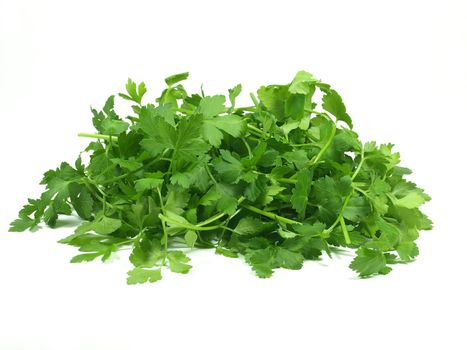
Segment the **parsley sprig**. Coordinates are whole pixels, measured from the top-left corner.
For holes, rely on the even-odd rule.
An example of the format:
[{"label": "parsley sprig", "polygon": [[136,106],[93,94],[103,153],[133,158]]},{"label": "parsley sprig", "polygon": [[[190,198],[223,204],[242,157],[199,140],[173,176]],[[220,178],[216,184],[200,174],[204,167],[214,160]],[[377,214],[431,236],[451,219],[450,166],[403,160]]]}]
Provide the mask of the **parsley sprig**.
[{"label": "parsley sprig", "polygon": [[276,268],[301,269],[304,260],[318,260],[323,252],[329,255],[339,246],[357,250],[350,267],[363,277],[390,273],[392,264],[411,262],[418,254],[416,241],[420,230],[430,230],[431,222],[418,208],[431,198],[405,177],[412,171],[399,165],[399,153],[393,152],[393,144],[362,143],[352,128],[352,121],[339,94],[328,85],[301,70],[290,84],[264,86],[251,96],[252,106],[236,107],[236,99],[241,91],[241,84],[229,89],[227,96],[221,95],[188,94],[180,82],[188,78],[188,72],[166,78],[167,87],[153,103],[143,104],[147,86],[128,80],[125,92],[118,95],[132,104],[132,116],[120,117],[114,109],[114,96],[109,97],[101,111],[92,110],[95,133],[82,133],[78,135],[93,139],[84,152],[90,160],[84,164],[80,155],[73,166],[65,162],[56,169],[47,171],[41,183],[47,187],[39,199],[30,199],[11,224],[10,231],[36,230],[42,222],[51,227],[56,227],[60,216],[77,214],[83,220],[74,233],[59,242],[78,247],[79,253],[70,260],[75,263],[100,259],[104,261],[121,249],[131,248],[130,262],[135,266],[128,273],[127,282],[131,284],[160,281],[163,267],[178,273],[187,273],[191,268],[187,254],[193,248],[213,248],[216,253],[231,257],[243,256],[259,277],[270,277]]}]

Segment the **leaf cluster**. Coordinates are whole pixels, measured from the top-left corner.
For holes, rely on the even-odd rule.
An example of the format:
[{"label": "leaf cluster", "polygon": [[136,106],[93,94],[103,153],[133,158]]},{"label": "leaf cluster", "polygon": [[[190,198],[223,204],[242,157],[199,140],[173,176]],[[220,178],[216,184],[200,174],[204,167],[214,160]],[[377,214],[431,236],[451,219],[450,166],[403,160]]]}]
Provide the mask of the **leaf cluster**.
[{"label": "leaf cluster", "polygon": [[357,254],[349,266],[363,277],[389,273],[393,264],[410,262],[419,254],[416,242],[420,231],[431,229],[431,221],[418,208],[431,198],[406,177],[411,171],[399,165],[400,157],[391,144],[362,143],[352,126],[352,121],[339,94],[328,85],[301,70],[289,84],[263,86],[253,95],[251,106],[237,107],[236,100],[241,91],[241,85],[235,86],[225,95],[188,94],[181,82],[188,78],[188,72],[165,78],[167,86],[155,100],[143,104],[146,91],[145,83],[137,84],[129,79],[124,93],[118,95],[132,104],[132,116],[119,116],[114,107],[114,96],[109,97],[101,111],[91,110],[96,134],[80,134],[94,139],[83,152],[89,160],[84,163],[80,155],[73,165],[64,162],[57,169],[47,171],[42,180],[45,190],[38,199],[30,199],[11,224],[10,231],[35,230],[42,222],[54,228],[62,215],[76,214],[83,220],[73,234],[59,241],[76,247],[80,253],[72,258],[73,263],[100,259],[104,261],[121,249],[131,249],[130,261],[134,267],[128,272],[127,283],[132,284],[159,281],[162,277],[162,269],[167,268],[176,273],[187,273],[191,267],[187,253],[194,248],[213,248],[216,253],[229,257],[242,256],[260,278],[269,277],[276,268],[301,269],[304,260],[317,260],[324,253],[329,255],[339,247],[355,250]]}]

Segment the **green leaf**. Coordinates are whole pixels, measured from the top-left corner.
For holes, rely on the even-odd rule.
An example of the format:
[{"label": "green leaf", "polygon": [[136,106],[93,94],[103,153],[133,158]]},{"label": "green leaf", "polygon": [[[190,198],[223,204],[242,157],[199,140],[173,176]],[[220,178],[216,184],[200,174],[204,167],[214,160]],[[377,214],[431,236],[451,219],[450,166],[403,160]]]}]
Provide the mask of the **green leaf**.
[{"label": "green leaf", "polygon": [[308,164],[309,160],[306,151],[302,150],[298,150],[296,151],[283,153],[282,157],[290,163],[294,164],[297,169],[301,169],[305,167]]},{"label": "green leaf", "polygon": [[135,182],[135,188],[137,192],[143,192],[149,190],[153,190],[159,188],[163,184],[164,180],[159,178],[144,178],[136,181]]},{"label": "green leaf", "polygon": [[355,271],[358,272],[361,277],[364,277],[380,273],[384,273],[386,268],[386,261],[385,257],[382,252],[377,250],[369,249],[363,247],[358,249],[357,255],[351,263],[350,268]]},{"label": "green leaf", "polygon": [[221,157],[214,161],[214,167],[219,174],[222,179],[227,183],[236,183],[240,180],[240,176],[244,170],[242,163],[238,159],[234,157],[232,153],[226,150],[221,149],[220,152]]},{"label": "green leaf", "polygon": [[73,206],[79,216],[84,219],[88,219],[92,218],[93,209],[94,201],[91,194],[87,188],[83,185],[73,183],[69,185],[70,200]]},{"label": "green leaf", "polygon": [[163,256],[161,249],[161,245],[159,240],[145,237],[139,241],[135,242],[134,247],[130,256],[129,259],[134,266],[139,267],[153,267]]},{"label": "green leaf", "polygon": [[242,88],[241,84],[239,84],[237,85],[231,89],[228,90],[229,94],[229,98],[231,105],[231,109],[235,108],[236,97],[237,98],[241,92]]},{"label": "green leaf", "polygon": [[276,256],[275,254],[276,263],[279,267],[296,270],[301,269],[303,264],[304,260],[303,256],[299,253],[290,251],[281,247],[276,247]]},{"label": "green leaf", "polygon": [[159,269],[146,269],[138,267],[137,267],[128,272],[127,283],[131,285],[132,284],[136,284],[150,282],[156,282],[162,279],[161,271],[160,267]]},{"label": "green leaf", "polygon": [[288,95],[288,87],[285,85],[272,85],[261,87],[257,92],[261,102],[268,110],[276,116],[279,121],[282,121],[285,117],[285,102]]},{"label": "green leaf", "polygon": [[226,108],[225,107],[225,96],[221,95],[217,95],[215,96],[209,96],[205,97],[200,101],[199,106],[199,112],[205,117],[213,117],[225,112]]},{"label": "green leaf", "polygon": [[91,222],[91,224],[88,229],[89,231],[92,230],[99,234],[101,234],[106,235],[114,232],[121,227],[122,223],[121,220],[108,217],[104,216],[98,218]]},{"label": "green leaf", "polygon": [[70,261],[72,263],[74,263],[89,262],[94,260],[103,254],[99,252],[95,253],[86,253],[77,255],[73,257]]},{"label": "green leaf", "polygon": [[220,183],[215,185],[216,189],[216,192],[221,196],[217,202],[217,209],[222,212],[224,212],[230,215],[234,213],[237,208],[238,204],[238,200],[236,196],[235,190],[233,186]]},{"label": "green leaf", "polygon": [[300,219],[304,219],[306,208],[308,203],[310,188],[313,181],[312,178],[312,172],[306,168],[302,168],[297,174],[297,182],[292,192],[291,200],[292,206],[297,212]]},{"label": "green leaf", "polygon": [[[417,188],[410,189],[399,189],[397,186],[392,193],[388,195],[394,205],[399,207],[411,209],[417,208],[423,204],[432,199],[421,190]],[[401,196],[398,198],[395,196]]]},{"label": "green leaf", "polygon": [[318,210],[321,221],[331,224],[339,214],[344,202],[345,198],[351,191],[351,179],[347,176],[337,179],[332,178],[328,176],[325,176],[314,182],[312,190],[312,197],[314,202],[318,204]]},{"label": "green leaf", "polygon": [[183,252],[179,251],[171,251],[167,256],[167,258],[169,262],[170,270],[173,272],[185,274],[188,273],[192,266],[186,263],[190,261],[190,257],[189,259]]},{"label": "green leaf", "polygon": [[252,267],[258,277],[262,278],[266,278],[271,277],[273,273],[273,269],[275,265],[275,253],[273,247],[269,247],[265,249],[257,250],[247,254],[245,257],[247,261]]},{"label": "green leaf", "polygon": [[33,228],[37,225],[36,221],[28,217],[21,217],[17,219],[10,223],[10,226],[9,231],[12,232],[22,232]]},{"label": "green leaf", "polygon": [[189,248],[193,248],[198,238],[198,236],[196,232],[191,230],[187,230],[186,235],[185,233],[184,239],[186,243]]},{"label": "green leaf", "polygon": [[254,235],[259,233],[263,231],[264,223],[260,220],[254,217],[248,216],[243,218],[238,222],[238,223],[234,230],[237,234],[244,235]]},{"label": "green leaf", "polygon": [[104,134],[111,135],[117,135],[124,132],[128,129],[129,125],[129,123],[119,120],[115,120],[109,119],[107,118],[102,121],[101,125],[101,129]]},{"label": "green leaf", "polygon": [[363,220],[367,216],[370,214],[371,210],[370,206],[368,202],[364,197],[357,195],[353,195],[350,199],[343,213],[344,218],[351,221],[355,222],[359,222]]},{"label": "green leaf", "polygon": [[401,260],[404,261],[409,261],[413,260],[417,255],[418,257],[419,251],[417,245],[413,242],[408,241],[404,242],[401,242],[397,247],[397,252],[399,255]]},{"label": "green leaf", "polygon": [[215,147],[219,147],[223,138],[222,131],[234,137],[240,137],[244,133],[245,127],[245,122],[239,116],[233,115],[227,115],[209,119],[205,119],[203,123],[202,132],[203,138]]},{"label": "green leaf", "polygon": [[349,127],[352,127],[352,121],[349,115],[347,114],[345,106],[340,95],[336,91],[331,89],[332,90],[326,91],[322,99],[323,103],[322,105],[323,109],[329,112],[336,117],[337,120],[341,120],[345,122]]},{"label": "green leaf", "polygon": [[289,92],[293,94],[299,94],[306,95],[310,94],[314,92],[314,84],[317,82],[313,75],[305,71],[299,71],[294,78],[288,89]]}]

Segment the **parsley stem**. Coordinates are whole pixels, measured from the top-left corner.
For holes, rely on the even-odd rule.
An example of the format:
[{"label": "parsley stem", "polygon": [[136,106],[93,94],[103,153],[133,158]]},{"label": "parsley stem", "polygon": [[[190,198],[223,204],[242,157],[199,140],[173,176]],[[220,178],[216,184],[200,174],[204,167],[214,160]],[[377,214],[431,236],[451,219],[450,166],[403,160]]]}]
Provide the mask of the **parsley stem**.
[{"label": "parsley stem", "polygon": [[[276,180],[276,181],[285,183],[296,184],[297,182],[297,180],[290,178],[272,178]],[[267,176],[270,175],[259,171],[253,170],[252,172],[259,175],[263,175]]]},{"label": "parsley stem", "polygon": [[355,179],[362,167],[365,160],[365,156],[364,149],[362,146],[361,157],[361,159],[357,168],[352,176],[352,182]]},{"label": "parsley stem", "polygon": [[[339,214],[334,223],[328,229],[324,230],[329,234],[340,222],[345,240],[347,244],[351,244],[350,237],[347,229],[345,224],[345,220],[343,216],[346,208],[350,200],[354,193],[354,190],[361,192],[366,196],[368,196],[365,191],[361,190],[356,184],[352,182],[352,191],[345,199]],[[361,169],[365,159],[363,147],[362,146],[361,159],[351,179],[354,180],[358,174]]]},{"label": "parsley stem", "polygon": [[253,93],[250,93],[250,97],[252,100],[256,108],[257,106],[258,108],[259,103],[256,97]]},{"label": "parsley stem", "polygon": [[213,182],[213,183],[217,185],[217,182],[211,172],[208,165],[207,166],[206,164],[205,169],[208,175]]},{"label": "parsley stem", "polygon": [[159,214],[159,218],[160,218],[162,222],[167,222],[177,226],[192,230],[199,231],[209,231],[221,228],[221,225],[209,226],[204,226],[195,225],[188,223],[183,223],[172,219],[162,214]]},{"label": "parsley stem", "polygon": [[343,221],[343,218],[344,212],[349,202],[349,201],[353,194],[353,190],[344,200],[344,202],[338,216],[332,225],[327,229],[326,230],[329,234],[340,222],[341,224],[341,218]]},{"label": "parsley stem", "polygon": [[[224,237],[225,232],[226,230],[230,230],[232,229],[228,228],[228,225],[231,219],[237,215],[241,210],[242,209],[237,209],[234,213],[225,220],[223,224],[221,233],[219,239],[218,239],[216,247],[219,247]],[[245,197],[240,197],[243,198]],[[234,232],[236,231],[231,231]]]},{"label": "parsley stem", "polygon": [[252,154],[251,149],[248,143],[245,138],[241,138],[241,139],[243,142],[246,148],[250,159],[253,157]]},{"label": "parsley stem", "polygon": [[287,183],[292,184],[296,184],[297,182],[297,180],[290,178],[277,178],[276,180],[279,182]]},{"label": "parsley stem", "polygon": [[344,235],[344,238],[347,245],[351,244],[351,242],[349,234],[343,216],[340,216],[339,222],[340,220],[342,230]]},{"label": "parsley stem", "polygon": [[106,140],[109,141],[118,141],[118,137],[114,136],[100,134],[84,133],[79,133],[78,136],[81,137],[93,138]]},{"label": "parsley stem", "polygon": [[[164,254],[163,258],[162,265],[165,265],[166,260],[168,252],[168,236],[165,222],[166,221],[161,219],[162,226],[163,230],[164,250]],[[160,189],[158,186],[157,188],[161,209],[161,210],[165,215],[165,205],[164,205]],[[159,217],[161,217],[161,214],[159,214]]]},{"label": "parsley stem", "polygon": [[294,220],[289,219],[267,211],[265,211],[255,207],[248,204],[242,204],[242,206],[251,211],[259,214],[264,216],[286,224],[295,224],[302,225],[302,223]]},{"label": "parsley stem", "polygon": [[354,184],[356,183],[353,183],[352,186],[354,189],[355,190],[359,192],[368,198],[371,199],[366,191],[365,191],[359,187]]},{"label": "parsley stem", "polygon": [[246,107],[243,107],[235,108],[233,111],[234,114],[239,111],[245,111],[254,112],[256,110],[256,106],[250,106]]},{"label": "parsley stem", "polygon": [[336,133],[336,125],[333,121],[332,123],[332,127],[331,134],[328,139],[326,143],[321,149],[319,153],[309,162],[309,165],[312,166],[316,164],[321,159],[332,143],[333,140]]},{"label": "parsley stem", "polygon": [[247,128],[251,131],[253,131],[259,135],[257,136],[266,137],[264,138],[268,138],[271,136],[266,132],[250,124],[247,124]]},{"label": "parsley stem", "polygon": [[[113,208],[113,206],[108,202],[106,202],[105,198],[100,196],[98,193],[96,193],[95,189],[92,188],[88,178],[84,177],[82,179],[84,184],[95,198],[96,198],[104,204],[111,208]],[[97,185],[93,183],[93,184],[97,189],[100,192],[104,194],[104,193]]]},{"label": "parsley stem", "polygon": [[[221,218],[226,215],[228,214],[224,212],[221,212],[209,218],[202,222],[197,224],[197,226],[204,226]],[[240,205],[245,199],[245,197],[241,196],[238,201],[238,205]],[[229,219],[233,217],[233,215],[237,215],[236,214],[235,212]]]},{"label": "parsley stem", "polygon": [[[319,153],[311,160],[308,162],[308,166],[311,167],[317,164],[326,152],[332,143],[333,140],[336,133],[336,124],[329,119],[332,123],[332,127],[331,134],[328,139],[326,143],[321,149]],[[296,177],[298,173],[295,173],[294,175],[289,178],[293,179]]]}]

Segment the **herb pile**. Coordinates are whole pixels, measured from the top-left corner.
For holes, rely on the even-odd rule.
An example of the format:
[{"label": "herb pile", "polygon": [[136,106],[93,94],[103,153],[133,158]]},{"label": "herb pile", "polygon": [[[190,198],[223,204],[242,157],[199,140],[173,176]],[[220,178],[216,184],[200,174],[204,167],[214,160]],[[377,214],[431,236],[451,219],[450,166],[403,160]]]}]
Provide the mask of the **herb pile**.
[{"label": "herb pile", "polygon": [[305,260],[317,260],[324,253],[330,255],[339,247],[355,249],[356,255],[349,266],[363,277],[391,272],[391,264],[410,262],[419,254],[416,241],[420,230],[431,229],[431,222],[418,208],[431,198],[413,183],[403,178],[412,171],[399,165],[399,153],[393,153],[391,144],[362,143],[352,128],[352,121],[339,94],[328,85],[301,70],[290,84],[264,86],[251,96],[252,106],[238,107],[235,100],[242,90],[240,84],[228,90],[228,96],[218,95],[188,94],[180,82],[188,78],[188,72],[166,78],[167,87],[153,103],[144,104],[145,84],[128,81],[125,92],[118,95],[132,104],[133,115],[123,118],[114,111],[114,96],[109,96],[101,112],[92,108],[92,121],[97,133],[79,135],[94,138],[84,152],[89,161],[83,162],[81,155],[72,166],[64,161],[57,169],[46,172],[41,183],[47,187],[39,199],[30,199],[11,224],[10,231],[34,230],[42,221],[50,227],[56,226],[60,215],[73,215],[73,211],[83,219],[73,234],[59,241],[79,248],[80,253],[70,260],[75,263],[100,259],[104,261],[121,249],[132,249],[129,259],[135,267],[128,272],[127,283],[156,282],[162,278],[161,268],[166,267],[176,273],[187,273],[191,267],[187,253],[194,248],[213,248],[217,254],[233,257],[242,256],[260,278],[271,277],[275,268],[300,269]]}]

